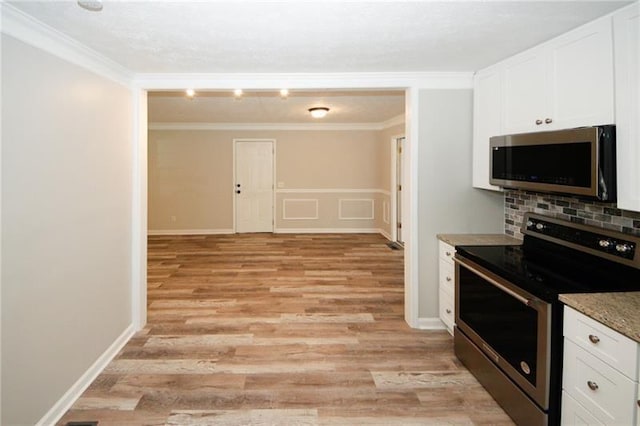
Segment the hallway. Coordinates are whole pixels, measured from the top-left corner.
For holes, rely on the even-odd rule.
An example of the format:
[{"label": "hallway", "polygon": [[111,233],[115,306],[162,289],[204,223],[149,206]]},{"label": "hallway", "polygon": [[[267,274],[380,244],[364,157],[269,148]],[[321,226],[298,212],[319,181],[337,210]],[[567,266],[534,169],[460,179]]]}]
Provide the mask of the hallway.
[{"label": "hallway", "polygon": [[387,240],[378,235],[295,235],[243,234],[237,235],[149,237],[148,325],[127,344],[60,422],[61,426],[70,421],[99,421],[100,426],[129,424],[162,425],[210,424],[223,425],[254,424],[352,424],[402,425],[447,424],[512,424],[507,416],[453,355],[452,338],[444,331],[411,330],[403,320],[403,251],[387,248]]}]

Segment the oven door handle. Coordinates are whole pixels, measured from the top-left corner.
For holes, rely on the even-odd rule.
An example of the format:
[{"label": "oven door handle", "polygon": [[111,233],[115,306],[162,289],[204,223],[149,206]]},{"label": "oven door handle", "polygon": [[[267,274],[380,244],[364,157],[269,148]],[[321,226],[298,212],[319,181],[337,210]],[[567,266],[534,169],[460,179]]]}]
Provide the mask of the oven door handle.
[{"label": "oven door handle", "polygon": [[510,289],[506,287],[494,279],[479,271],[473,269],[457,258],[453,258],[454,262],[466,268],[475,274],[479,276],[502,291],[508,294],[522,303],[528,306],[532,306],[532,301]]}]

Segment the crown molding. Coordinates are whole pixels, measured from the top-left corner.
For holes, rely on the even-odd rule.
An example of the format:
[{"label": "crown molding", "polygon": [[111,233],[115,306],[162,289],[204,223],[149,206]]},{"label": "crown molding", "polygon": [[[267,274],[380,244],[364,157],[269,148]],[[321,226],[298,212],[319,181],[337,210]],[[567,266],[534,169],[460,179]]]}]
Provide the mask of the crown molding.
[{"label": "crown molding", "polygon": [[382,126],[380,130],[390,128],[397,125],[404,124],[406,120],[405,115],[401,114],[397,116],[385,121],[379,124]]},{"label": "crown molding", "polygon": [[2,33],[17,39],[25,43],[107,78],[127,86],[131,86],[134,74],[113,60],[109,59],[76,40],[56,30],[5,2],[0,2],[0,8],[1,22],[0,29]]},{"label": "crown molding", "polygon": [[404,123],[404,116],[398,116],[384,122],[378,123],[230,123],[192,122],[187,123],[165,122],[161,123],[157,122],[148,124],[148,129],[161,131],[168,130],[205,130],[212,131],[235,130],[244,130],[248,131],[255,130],[290,131],[363,131],[371,130],[376,131],[385,129],[399,124]]},{"label": "crown molding", "polygon": [[386,88],[399,90],[410,87],[421,89],[463,89],[472,88],[473,72],[364,72],[358,73],[349,72],[345,73],[156,73],[137,73],[134,78],[136,86],[149,90],[172,90],[191,87],[197,90],[208,89],[235,89],[239,87],[246,89],[279,89],[283,87],[291,89],[359,89]]}]

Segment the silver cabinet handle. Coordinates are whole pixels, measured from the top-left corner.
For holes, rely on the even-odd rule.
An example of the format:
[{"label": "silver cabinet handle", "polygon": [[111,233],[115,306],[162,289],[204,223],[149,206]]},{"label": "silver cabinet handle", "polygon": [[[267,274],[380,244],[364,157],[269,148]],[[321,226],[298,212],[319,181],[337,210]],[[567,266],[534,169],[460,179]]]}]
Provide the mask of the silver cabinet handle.
[{"label": "silver cabinet handle", "polygon": [[452,278],[447,276],[446,279],[447,282],[449,282],[453,279]]},{"label": "silver cabinet handle", "polygon": [[540,125],[544,122],[540,119],[537,119],[535,122],[536,125]]},{"label": "silver cabinet handle", "polygon": [[599,387],[596,382],[591,381],[587,381],[587,384],[589,388],[593,391],[596,391]]},{"label": "silver cabinet handle", "polygon": [[546,118],[545,121],[546,124],[548,124],[552,123],[553,120],[550,118]]},{"label": "silver cabinet handle", "polygon": [[598,336],[590,334],[588,337],[590,341],[594,344],[597,344],[600,340],[600,338]]},{"label": "silver cabinet handle", "polygon": [[446,313],[449,314],[451,314],[452,310],[451,312],[451,309],[446,309]]}]

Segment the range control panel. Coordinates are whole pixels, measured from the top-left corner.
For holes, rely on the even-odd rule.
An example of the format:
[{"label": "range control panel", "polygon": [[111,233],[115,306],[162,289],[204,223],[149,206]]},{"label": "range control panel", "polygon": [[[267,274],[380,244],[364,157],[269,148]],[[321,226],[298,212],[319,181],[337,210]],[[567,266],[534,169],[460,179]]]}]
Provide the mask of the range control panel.
[{"label": "range control panel", "polygon": [[636,260],[636,252],[640,239],[634,236],[571,222],[539,215],[532,213],[526,213],[524,220],[522,232],[529,235],[545,236],[557,243],[569,246],[566,242],[589,251],[594,251],[618,258],[632,261]]}]

